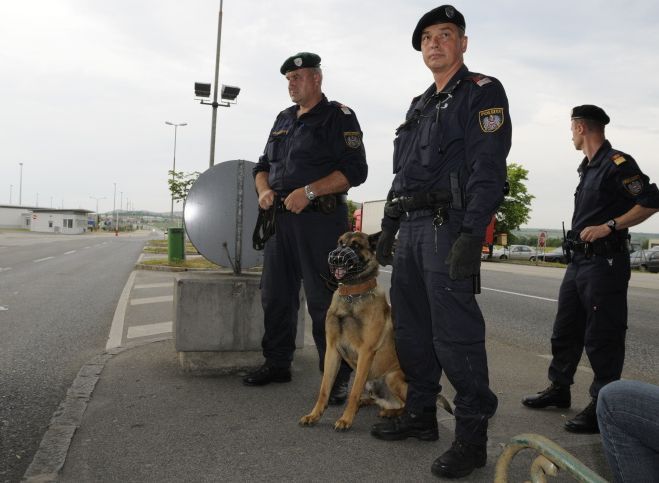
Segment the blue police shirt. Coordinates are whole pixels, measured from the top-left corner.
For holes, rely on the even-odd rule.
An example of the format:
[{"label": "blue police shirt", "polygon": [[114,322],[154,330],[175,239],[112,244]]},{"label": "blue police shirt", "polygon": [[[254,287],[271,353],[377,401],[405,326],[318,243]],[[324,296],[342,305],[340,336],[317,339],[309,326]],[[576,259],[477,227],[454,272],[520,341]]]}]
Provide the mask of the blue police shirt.
[{"label": "blue police shirt", "polygon": [[486,229],[503,198],[503,189],[507,174],[506,159],[511,146],[512,130],[507,98],[503,87],[497,79],[468,71],[464,64],[443,90],[438,93],[434,84],[413,100],[406,116],[406,120],[398,129],[394,144],[394,178],[392,189],[397,195],[402,195],[450,189],[450,173],[457,173],[465,201],[463,211],[458,212],[456,216],[463,216],[461,232],[484,235]]},{"label": "blue police shirt", "polygon": [[335,101],[330,102],[323,94],[322,100],[307,113],[297,117],[298,106],[294,105],[279,114],[274,123],[263,154],[252,171],[254,175],[262,171],[269,172],[268,181],[271,189],[280,194],[287,194],[292,191],[324,177],[335,171],[340,171],[347,179],[351,186],[359,186],[367,177],[367,167],[361,129],[355,114],[351,109]]},{"label": "blue police shirt", "polygon": [[580,180],[575,193],[575,204],[572,222],[572,230],[579,232],[589,226],[601,225],[611,219],[622,215],[631,209],[636,204],[651,208],[659,208],[659,191],[654,183],[650,183],[648,176],[642,173],[635,160],[629,155],[617,150],[613,149],[609,141],[605,141],[590,162],[585,157],[578,169]]}]

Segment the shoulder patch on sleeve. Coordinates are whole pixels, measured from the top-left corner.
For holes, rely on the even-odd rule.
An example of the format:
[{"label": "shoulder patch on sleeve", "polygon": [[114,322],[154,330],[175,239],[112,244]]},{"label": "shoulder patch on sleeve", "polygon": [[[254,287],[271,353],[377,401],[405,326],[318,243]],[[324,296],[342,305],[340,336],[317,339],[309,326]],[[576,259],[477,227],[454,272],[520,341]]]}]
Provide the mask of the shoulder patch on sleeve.
[{"label": "shoulder patch on sleeve", "polygon": [[644,190],[644,186],[643,181],[640,175],[636,175],[629,178],[623,179],[623,186],[631,195],[636,196],[640,195]]},{"label": "shoulder patch on sleeve", "polygon": [[357,149],[357,148],[361,147],[362,143],[361,138],[362,136],[360,132],[354,131],[344,132],[344,139],[347,146],[353,149]]},{"label": "shoulder patch on sleeve", "polygon": [[491,108],[479,112],[478,116],[481,129],[484,133],[489,133],[497,131],[504,123],[505,120],[504,115],[504,108]]},{"label": "shoulder patch on sleeve", "polygon": [[611,158],[612,161],[618,166],[626,162],[627,160],[626,158],[619,153],[615,153]]}]

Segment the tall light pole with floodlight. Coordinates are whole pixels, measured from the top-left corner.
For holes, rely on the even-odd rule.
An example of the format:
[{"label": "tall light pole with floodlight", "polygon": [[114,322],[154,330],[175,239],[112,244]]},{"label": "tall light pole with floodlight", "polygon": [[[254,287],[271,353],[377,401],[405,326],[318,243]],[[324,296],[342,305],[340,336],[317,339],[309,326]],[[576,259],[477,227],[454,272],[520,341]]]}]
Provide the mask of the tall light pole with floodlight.
[{"label": "tall light pole with floodlight", "polygon": [[[174,126],[174,143],[173,160],[172,179],[172,183],[176,182],[175,181],[175,177],[176,161],[175,163],[176,156],[177,134],[177,128],[180,126],[185,126],[188,124],[184,122],[182,123],[174,123],[167,121],[164,123],[167,125]],[[174,196],[174,194],[172,191],[171,202],[171,206],[170,219],[173,223]]]},{"label": "tall light pole with floodlight", "polygon": [[96,200],[96,219],[97,221],[96,226],[98,230],[100,224],[99,209],[99,200],[106,199],[106,197],[98,197],[90,196],[90,199],[92,199]]},{"label": "tall light pole with floodlight", "polygon": [[[240,87],[234,86],[223,85],[218,90],[218,85],[220,58],[221,37],[223,13],[223,0],[220,0],[220,6],[218,18],[218,30],[216,50],[216,58],[213,97],[213,102],[208,102],[201,99],[199,103],[212,106],[213,110],[212,117],[211,136],[210,155],[209,166],[211,169],[214,165],[217,116],[217,109],[219,106],[226,107],[236,103],[236,99],[240,91]],[[195,96],[198,98],[206,98],[210,97],[211,89],[211,84],[195,82]],[[218,102],[218,91],[221,98],[223,102]]]}]

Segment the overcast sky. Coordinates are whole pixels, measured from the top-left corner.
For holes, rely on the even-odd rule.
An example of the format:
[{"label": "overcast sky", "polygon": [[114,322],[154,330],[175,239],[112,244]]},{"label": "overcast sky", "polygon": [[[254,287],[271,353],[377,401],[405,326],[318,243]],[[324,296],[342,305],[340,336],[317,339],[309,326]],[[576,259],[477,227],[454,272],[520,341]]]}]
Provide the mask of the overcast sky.
[{"label": "overcast sky", "polygon": [[[116,205],[128,202],[136,209],[169,212],[170,203],[166,172],[172,168],[174,129],[164,121],[189,123],[178,129],[176,168],[185,172],[208,169],[212,109],[194,101],[194,81],[213,82],[219,0],[36,0],[4,2],[0,19],[0,204],[19,203],[19,163],[23,163],[22,202],[27,205],[96,209],[96,197],[101,212],[113,209],[114,182],[117,190]],[[601,105],[613,119],[606,132],[614,147],[631,154],[654,182],[659,182],[659,53],[659,2],[649,0],[620,2],[598,1],[470,1],[453,4],[465,15],[469,44],[465,59],[469,69],[499,78],[507,90],[513,126],[513,142],[508,161],[522,164],[529,172],[528,189],[535,197],[528,227],[555,228],[571,219],[577,167],[583,156],[572,147],[568,116],[573,105],[589,103]],[[219,82],[242,87],[237,106],[219,108],[216,162],[235,159],[258,160],[277,112],[291,104],[279,67],[288,56],[300,51],[314,51],[322,57],[325,94],[355,109],[362,128],[369,167],[369,180],[349,193],[352,200],[384,199],[390,185],[393,132],[403,119],[410,100],[432,83],[432,76],[411,44],[411,32],[422,14],[440,4],[428,1],[268,0],[225,0]],[[659,232],[658,216],[637,227],[635,231]]]}]

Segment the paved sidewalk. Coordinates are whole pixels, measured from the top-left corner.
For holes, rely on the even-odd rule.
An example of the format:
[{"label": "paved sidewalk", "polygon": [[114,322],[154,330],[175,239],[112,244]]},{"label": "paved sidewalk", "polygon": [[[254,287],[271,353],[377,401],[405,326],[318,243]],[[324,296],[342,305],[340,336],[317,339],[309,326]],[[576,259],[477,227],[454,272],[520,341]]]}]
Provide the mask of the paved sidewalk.
[{"label": "paved sidewalk", "polygon": [[[29,481],[96,482],[315,481],[406,481],[438,481],[430,472],[430,464],[452,443],[453,417],[440,411],[440,441],[423,443],[414,439],[397,442],[383,442],[370,437],[369,427],[378,421],[376,407],[360,410],[351,431],[340,433],[332,429],[343,408],[330,407],[317,427],[298,427],[297,420],[312,408],[320,382],[315,347],[308,345],[296,353],[292,383],[253,387],[242,386],[240,375],[209,377],[191,376],[180,371],[170,333],[165,332],[129,340],[126,336],[141,312],[135,311],[126,317],[122,343],[133,347],[112,349],[83,368],[66,401],[57,413],[25,478]],[[491,385],[499,398],[499,410],[491,421],[487,466],[461,481],[493,482],[495,461],[512,435],[530,432],[542,434],[567,449],[602,476],[609,477],[598,435],[573,435],[562,430],[562,422],[582,409],[588,401],[586,391],[592,376],[586,367],[578,371],[572,410],[533,411],[520,406],[521,395],[544,388],[547,360],[499,341],[488,341]],[[166,282],[162,272],[141,272],[127,300],[144,298],[144,291],[160,290]],[[510,481],[528,481],[530,464],[535,454],[528,449],[513,459]],[[444,393],[452,400],[453,389],[445,382]],[[565,474],[550,481],[575,481]],[[153,319],[148,324],[167,322]]]}]

